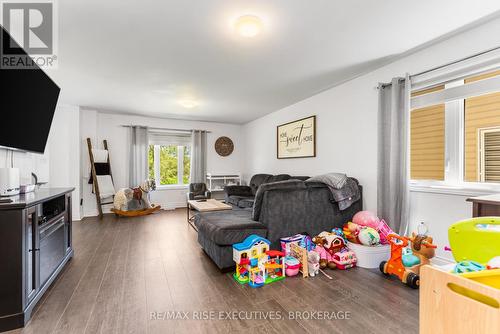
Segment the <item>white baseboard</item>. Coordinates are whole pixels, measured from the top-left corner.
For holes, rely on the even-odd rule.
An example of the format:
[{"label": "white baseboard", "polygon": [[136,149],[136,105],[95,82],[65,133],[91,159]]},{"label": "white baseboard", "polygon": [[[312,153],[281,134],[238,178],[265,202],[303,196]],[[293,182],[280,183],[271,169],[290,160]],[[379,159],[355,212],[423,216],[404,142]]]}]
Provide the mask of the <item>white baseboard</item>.
[{"label": "white baseboard", "polygon": [[[180,202],[169,202],[165,204],[166,203],[157,203],[161,205],[163,211],[164,210],[174,210],[178,208],[185,208],[187,204],[187,203],[183,201],[178,201]],[[83,212],[82,219],[86,217],[94,217],[98,216],[98,212],[96,208],[87,212]],[[111,205],[107,206],[103,206],[103,213],[110,213]]]},{"label": "white baseboard", "polygon": [[162,207],[162,209],[167,210],[174,210],[178,208],[185,208],[187,205],[188,204],[184,201],[180,201],[178,202],[173,202],[163,203],[159,203]]}]

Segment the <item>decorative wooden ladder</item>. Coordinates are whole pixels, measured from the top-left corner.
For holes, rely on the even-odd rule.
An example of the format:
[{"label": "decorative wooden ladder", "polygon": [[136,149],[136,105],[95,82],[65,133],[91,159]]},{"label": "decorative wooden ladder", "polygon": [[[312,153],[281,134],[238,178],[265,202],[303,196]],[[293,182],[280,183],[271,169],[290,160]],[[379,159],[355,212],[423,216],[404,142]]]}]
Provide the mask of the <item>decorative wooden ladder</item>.
[{"label": "decorative wooden ladder", "polygon": [[[113,204],[113,202],[102,202],[101,199],[100,192],[97,175],[96,176],[96,171],[94,157],[92,150],[92,146],[91,139],[87,137],[87,143],[90,160],[91,168],[91,175],[93,183],[93,190],[95,194],[98,212],[101,219],[103,216],[102,206],[104,205]],[[107,140],[103,140],[103,145],[105,150],[108,151],[107,158],[107,163],[109,170],[109,174],[113,180],[111,169]]]}]

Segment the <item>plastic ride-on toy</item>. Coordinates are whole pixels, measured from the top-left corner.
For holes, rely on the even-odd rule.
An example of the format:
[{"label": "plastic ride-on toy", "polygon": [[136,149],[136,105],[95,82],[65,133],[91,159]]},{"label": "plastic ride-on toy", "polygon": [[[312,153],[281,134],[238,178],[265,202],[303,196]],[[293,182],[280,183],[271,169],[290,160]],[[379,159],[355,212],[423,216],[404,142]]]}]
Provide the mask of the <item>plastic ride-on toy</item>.
[{"label": "plastic ride-on toy", "polygon": [[[387,238],[391,246],[391,258],[387,261],[381,262],[379,268],[381,272],[387,275],[395,275],[404,283],[410,287],[416,289],[418,288],[420,283],[419,270],[422,265],[429,264],[429,259],[434,256],[436,245],[432,244],[432,237],[422,234],[415,235],[414,232],[411,238],[404,237],[394,234],[390,234]],[[403,249],[409,246],[409,242],[411,242],[412,247],[403,254]]]}]

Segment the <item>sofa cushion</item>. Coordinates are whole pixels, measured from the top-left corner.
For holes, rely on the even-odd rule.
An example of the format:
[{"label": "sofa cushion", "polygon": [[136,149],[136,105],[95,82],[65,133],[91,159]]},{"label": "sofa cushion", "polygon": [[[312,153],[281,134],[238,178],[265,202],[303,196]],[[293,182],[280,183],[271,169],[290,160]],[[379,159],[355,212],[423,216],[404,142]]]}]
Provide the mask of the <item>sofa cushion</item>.
[{"label": "sofa cushion", "polygon": [[295,180],[291,179],[293,180],[289,180],[271,183],[263,184],[258,190],[255,198],[252,215],[252,220],[258,221],[260,216],[261,209],[264,195],[268,191],[277,191],[275,190],[284,191],[293,191],[301,189],[306,189],[306,185],[303,181]]},{"label": "sofa cushion", "polygon": [[243,208],[252,208],[254,204],[254,198],[242,198],[238,203],[238,207]]},{"label": "sofa cushion", "polygon": [[290,175],[286,174],[277,174],[279,175],[274,175],[268,178],[267,182],[265,183],[271,183],[288,180],[291,178]]},{"label": "sofa cushion", "polygon": [[225,198],[226,202],[235,206],[238,206],[238,203],[243,199],[247,197],[242,196],[232,195]]},{"label": "sofa cushion", "polygon": [[263,184],[268,182],[267,180],[271,177],[273,176],[269,174],[256,174],[251,178],[249,186],[251,188],[253,196],[254,195],[255,195],[257,191],[258,188]]},{"label": "sofa cushion", "polygon": [[200,200],[207,199],[207,196],[203,195],[195,195],[194,197],[193,195],[193,200]]},{"label": "sofa cushion", "polygon": [[198,233],[201,233],[206,238],[219,245],[231,245],[242,241],[248,236],[252,234],[256,234],[265,238],[267,230],[265,226],[259,222],[252,220],[249,210],[235,209],[237,210],[199,213],[195,218],[195,224],[198,229]]},{"label": "sofa cushion", "polygon": [[309,179],[311,177],[307,176],[290,176],[290,179],[305,181]]}]

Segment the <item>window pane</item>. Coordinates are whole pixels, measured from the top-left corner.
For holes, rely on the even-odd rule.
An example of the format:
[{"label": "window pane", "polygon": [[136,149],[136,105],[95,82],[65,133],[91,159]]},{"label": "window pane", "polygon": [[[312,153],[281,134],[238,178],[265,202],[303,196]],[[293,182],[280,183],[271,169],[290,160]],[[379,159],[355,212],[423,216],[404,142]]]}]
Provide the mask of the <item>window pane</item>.
[{"label": "window pane", "polygon": [[[438,105],[417,109],[411,111],[411,172],[411,179],[418,180],[444,180],[445,174],[444,162],[445,160],[445,104]],[[444,85],[412,93],[412,97],[430,93],[444,89]]]},{"label": "window pane", "polygon": [[191,151],[189,146],[185,146],[184,149],[184,155],[183,159],[184,165],[183,178],[183,182],[184,184],[188,184],[189,183],[190,171],[190,161]]},{"label": "window pane", "polygon": [[154,169],[154,145],[149,145],[148,156],[148,171],[149,179],[155,180]]},{"label": "window pane", "polygon": [[178,169],[178,165],[177,154],[178,150],[177,146],[172,145],[168,146],[160,146],[160,185],[178,184],[177,173]]},{"label": "window pane", "polygon": [[[465,99],[465,133],[464,137],[465,141],[465,174],[464,179],[468,182],[500,182],[500,147],[498,147],[497,139],[500,129],[500,92]],[[500,71],[494,72],[473,77],[466,79],[464,83],[468,83],[500,75]]]}]

